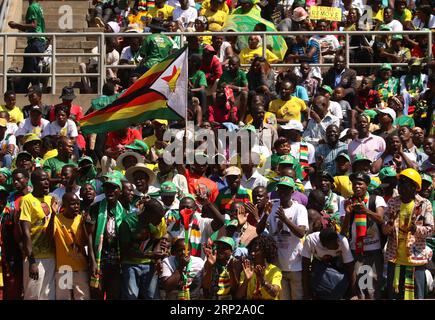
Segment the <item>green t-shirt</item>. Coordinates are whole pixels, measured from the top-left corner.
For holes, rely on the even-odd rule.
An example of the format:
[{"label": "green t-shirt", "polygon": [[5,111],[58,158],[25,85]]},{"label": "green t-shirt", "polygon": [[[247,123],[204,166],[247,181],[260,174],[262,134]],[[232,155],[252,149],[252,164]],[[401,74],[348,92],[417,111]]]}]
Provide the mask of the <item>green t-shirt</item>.
[{"label": "green t-shirt", "polygon": [[192,83],[194,87],[194,88],[198,88],[202,86],[207,87],[207,83],[206,76],[204,72],[200,70],[198,70],[193,76],[189,77],[189,79]]},{"label": "green t-shirt", "polygon": [[173,47],[173,43],[171,41],[166,35],[160,34],[151,34],[145,38],[140,49],[140,54],[145,60],[144,67],[150,68],[157,63],[162,61],[169,56]]},{"label": "green t-shirt", "polygon": [[396,118],[395,122],[394,120],[394,125],[403,126],[407,126],[411,128],[411,129],[415,127],[415,122],[413,118],[408,116],[404,116],[406,115]]},{"label": "green t-shirt", "polygon": [[[38,2],[33,2],[28,8],[26,13],[26,17],[25,19],[27,24],[31,23],[32,21],[36,21],[37,25],[33,32],[38,33],[45,33],[46,29],[45,28],[45,21],[42,8]],[[30,37],[29,40],[36,38],[42,39],[46,39],[43,37]]]},{"label": "green t-shirt", "polygon": [[231,84],[240,87],[244,87],[248,85],[248,81],[245,72],[239,69],[237,72],[235,77],[232,75],[230,71],[226,70],[223,73],[219,81],[218,87],[219,86],[224,83],[227,84]]},{"label": "green t-shirt", "polygon": [[75,162],[70,159],[69,160],[68,162],[64,162],[58,159],[58,157],[54,157],[49,159],[44,162],[43,170],[48,173],[49,173],[51,178],[59,178],[63,167],[64,166],[69,164],[70,165],[77,166]]}]

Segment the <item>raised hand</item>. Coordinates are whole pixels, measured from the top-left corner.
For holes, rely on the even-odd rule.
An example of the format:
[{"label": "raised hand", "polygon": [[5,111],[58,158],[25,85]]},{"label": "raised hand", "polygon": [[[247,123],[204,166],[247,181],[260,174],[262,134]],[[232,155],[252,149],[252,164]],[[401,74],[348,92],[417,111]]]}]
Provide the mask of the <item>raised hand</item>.
[{"label": "raised hand", "polygon": [[203,249],[207,259],[207,262],[212,266],[216,264],[217,256],[216,250],[213,250],[211,246],[209,245],[203,244],[204,249]]},{"label": "raised hand", "polygon": [[253,267],[252,267],[250,262],[249,260],[245,258],[244,260],[243,258],[242,265],[245,276],[246,279],[244,280],[248,281],[253,277],[254,273]]},{"label": "raised hand", "polygon": [[[259,219],[259,215],[257,206],[250,202],[247,203],[246,202],[244,207],[246,212],[250,215],[254,216],[256,221],[260,220]],[[240,221],[239,222],[240,224]]]},{"label": "raised hand", "polygon": [[249,213],[246,213],[245,208],[245,206],[240,206],[237,210],[237,217],[239,225],[244,225],[246,223],[247,219],[247,217]]}]

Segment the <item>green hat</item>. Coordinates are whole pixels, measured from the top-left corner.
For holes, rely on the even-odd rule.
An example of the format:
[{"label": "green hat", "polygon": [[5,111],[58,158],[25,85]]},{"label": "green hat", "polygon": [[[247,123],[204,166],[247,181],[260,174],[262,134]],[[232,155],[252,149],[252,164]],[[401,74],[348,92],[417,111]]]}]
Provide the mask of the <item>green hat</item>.
[{"label": "green hat", "polygon": [[256,133],[256,128],[252,125],[248,125],[250,124],[246,125],[243,127],[242,126],[242,130],[250,131],[254,133]]},{"label": "green hat", "polygon": [[346,160],[350,162],[351,161],[349,155],[347,153],[343,152],[337,155],[335,160],[338,161],[336,160],[340,157],[344,157]]},{"label": "green hat", "polygon": [[399,34],[394,35],[392,36],[392,40],[403,40],[403,36]]},{"label": "green hat", "polygon": [[115,185],[115,186],[120,188],[121,190],[122,188],[122,184],[120,179],[113,177],[110,178],[103,183],[103,187],[106,184],[110,184]]},{"label": "green hat", "polygon": [[228,227],[236,227],[237,229],[238,225],[238,220],[236,219],[232,219],[234,220],[229,220],[225,221],[225,225],[226,229]]},{"label": "green hat", "polygon": [[215,243],[220,242],[224,243],[230,246],[233,251],[235,248],[235,243],[233,239],[229,237],[222,237],[218,239],[215,242]]},{"label": "green hat", "polygon": [[295,160],[293,156],[289,155],[282,155],[284,156],[280,156],[282,157],[278,163],[279,165],[288,164],[294,165]]},{"label": "green hat", "polygon": [[431,176],[425,173],[421,173],[422,180],[425,181],[430,182],[432,185],[433,181],[433,180]]},{"label": "green hat", "polygon": [[287,176],[283,176],[283,178],[282,176],[277,184],[276,183],[276,188],[281,185],[289,187],[294,189],[296,187],[295,180],[294,182],[293,178]]},{"label": "green hat", "polygon": [[195,201],[196,200],[195,196],[189,193],[185,194],[184,194],[183,198],[189,198]]},{"label": "green hat", "polygon": [[92,166],[94,164],[93,159],[91,157],[87,156],[84,156],[78,160],[78,164],[79,166],[82,162],[87,161],[91,162]]},{"label": "green hat", "polygon": [[380,70],[390,70],[391,72],[392,68],[392,65],[389,63],[383,63],[380,68]]},{"label": "green hat", "polygon": [[125,176],[119,171],[116,170],[101,176],[108,179],[116,178],[114,179],[119,179],[121,181],[126,180]]},{"label": "green hat", "polygon": [[333,94],[333,90],[330,86],[326,85],[322,85],[321,88],[322,89],[326,91],[330,94],[332,95]]},{"label": "green hat", "polygon": [[379,30],[382,31],[392,31],[392,28],[390,26],[383,24],[381,26],[380,24]]},{"label": "green hat", "polygon": [[356,162],[363,161],[369,161],[371,163],[372,161],[365,156],[361,154],[357,154],[354,159],[352,164],[355,164]]},{"label": "green hat", "polygon": [[382,181],[384,181],[385,178],[390,177],[397,177],[397,173],[396,170],[389,166],[382,168],[379,172],[379,179]]},{"label": "green hat", "polygon": [[160,194],[166,194],[170,195],[175,194],[178,192],[176,185],[172,182],[171,181],[167,181],[163,183],[162,183],[160,187]]},{"label": "green hat", "polygon": [[371,119],[370,120],[374,119],[377,115],[377,112],[375,110],[371,109],[368,109],[364,111],[363,112],[362,114],[367,116]]},{"label": "green hat", "polygon": [[371,179],[367,189],[368,192],[371,193],[376,190],[376,189],[380,187],[380,184],[375,181],[376,180]]},{"label": "green hat", "polygon": [[146,153],[149,151],[149,147],[144,141],[137,139],[135,139],[133,143],[130,144],[125,146],[125,148],[126,148],[139,151],[145,153]]}]

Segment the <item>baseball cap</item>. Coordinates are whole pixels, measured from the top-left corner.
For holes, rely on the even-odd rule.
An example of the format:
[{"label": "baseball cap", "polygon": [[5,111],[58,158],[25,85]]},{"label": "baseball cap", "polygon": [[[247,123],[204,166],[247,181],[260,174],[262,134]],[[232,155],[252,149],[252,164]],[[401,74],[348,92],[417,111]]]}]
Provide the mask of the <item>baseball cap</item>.
[{"label": "baseball cap", "polygon": [[367,117],[368,117],[369,121],[370,121],[376,117],[377,116],[377,112],[376,111],[371,109],[368,109],[366,110],[361,114],[364,115]]},{"label": "baseball cap", "polygon": [[41,106],[37,105],[33,105],[35,106],[31,106],[30,111],[30,112],[33,111],[37,111],[41,113],[42,113],[42,109]]},{"label": "baseball cap", "polygon": [[218,239],[214,242],[216,243],[219,242],[224,243],[230,246],[232,251],[233,250],[235,249],[235,243],[233,239],[229,237],[222,237]]},{"label": "baseball cap", "polygon": [[425,173],[421,173],[422,181],[426,181],[431,183],[432,185],[433,181],[433,180],[431,176]]},{"label": "baseball cap", "polygon": [[241,171],[238,167],[234,166],[230,166],[232,167],[228,167],[225,171],[225,176],[230,176],[232,175],[239,176],[241,175]]},{"label": "baseball cap", "polygon": [[23,141],[23,146],[28,143],[30,142],[37,141],[41,142],[42,141],[38,136],[37,134],[33,133],[29,133],[25,135]]},{"label": "baseball cap", "polygon": [[377,109],[378,114],[381,113],[388,114],[393,120],[394,122],[396,119],[396,112],[391,108],[390,108],[386,107],[388,108],[383,108]]},{"label": "baseball cap", "polygon": [[286,124],[281,126],[281,129],[288,130],[297,130],[301,132],[303,132],[304,131],[303,126],[301,122],[296,120],[291,120]]},{"label": "baseball cap", "polygon": [[278,164],[278,165],[282,165],[289,164],[294,165],[295,161],[294,157],[293,157],[290,155],[284,155],[280,157],[282,158],[281,159]]},{"label": "baseball cap", "polygon": [[382,168],[379,172],[379,178],[381,181],[381,182],[387,177],[396,177],[397,175],[397,174],[396,170],[391,167],[388,167],[390,166]]},{"label": "baseball cap", "polygon": [[322,171],[318,173],[318,177],[322,178],[326,178],[327,179],[331,182],[333,183],[334,182],[334,178],[331,174],[331,173],[325,170]]},{"label": "baseball cap", "polygon": [[392,67],[390,63],[383,63],[380,68],[380,70],[392,70]]},{"label": "baseball cap", "polygon": [[286,186],[294,189],[296,187],[295,180],[294,182],[293,178],[286,176],[282,176],[279,181],[276,185],[276,189],[280,185]]},{"label": "baseball cap", "polygon": [[379,27],[380,32],[381,31],[392,31],[392,28],[390,26],[383,24]]},{"label": "baseball cap", "polygon": [[238,220],[236,219],[232,219],[234,220],[229,220],[225,221],[225,226],[226,228],[231,227],[236,227],[237,229],[238,225]]},{"label": "baseball cap", "polygon": [[17,161],[18,159],[19,158],[25,156],[29,157],[31,161],[32,157],[33,159],[32,155],[28,152],[26,151],[22,151],[18,153],[16,157]]},{"label": "baseball cap", "polygon": [[330,86],[326,85],[322,85],[321,88],[322,89],[326,91],[330,94],[332,95],[333,94],[333,90]]},{"label": "baseball cap", "polygon": [[160,187],[160,194],[168,194],[170,195],[175,194],[177,193],[177,189],[176,185],[172,182],[171,181],[167,181],[163,183],[162,183]]},{"label": "baseball cap", "polygon": [[8,122],[6,119],[2,118],[0,118],[0,127],[5,127],[6,129]]},{"label": "baseball cap", "polygon": [[354,159],[353,162],[354,163],[361,161],[366,161],[373,162],[370,159],[365,156],[361,154],[357,154]]},{"label": "baseball cap", "polygon": [[422,64],[422,59],[418,59],[418,58],[414,60],[411,64],[411,66],[421,66]]},{"label": "baseball cap", "polygon": [[145,152],[145,153],[148,152],[149,148],[147,144],[143,141],[138,139],[136,139],[130,144],[125,146],[125,148]]},{"label": "baseball cap", "polygon": [[94,164],[94,163],[91,157],[87,156],[84,156],[78,160],[78,164],[80,165],[82,163],[86,161],[88,161],[92,164]]},{"label": "baseball cap", "polygon": [[350,162],[351,161],[349,155],[347,153],[343,152],[337,155],[335,160],[338,161],[336,160],[340,157],[344,157],[346,160]]},{"label": "baseball cap", "polygon": [[168,120],[162,119],[154,119],[153,122],[156,122],[160,124],[165,125],[167,126],[168,124]]},{"label": "baseball cap", "polygon": [[392,40],[403,40],[403,36],[399,34],[396,34],[392,36]]},{"label": "baseball cap", "polygon": [[115,186],[120,188],[121,190],[122,188],[122,184],[120,179],[112,176],[113,177],[108,178],[103,184],[103,186],[107,184],[110,184],[115,185]]}]

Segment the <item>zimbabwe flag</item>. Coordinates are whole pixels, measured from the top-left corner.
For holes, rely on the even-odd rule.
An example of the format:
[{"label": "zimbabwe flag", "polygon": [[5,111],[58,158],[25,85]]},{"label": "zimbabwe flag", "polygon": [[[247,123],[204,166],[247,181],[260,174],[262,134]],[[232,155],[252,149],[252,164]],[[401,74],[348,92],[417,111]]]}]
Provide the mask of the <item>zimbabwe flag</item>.
[{"label": "zimbabwe flag", "polygon": [[106,107],[91,113],[81,119],[80,124],[81,130],[84,135],[94,133],[103,133],[120,129],[149,120],[156,119],[178,120],[181,118],[185,118],[187,105],[188,75],[187,47],[163,61],[155,65],[149,70],[136,82],[120,95],[116,100]]}]

